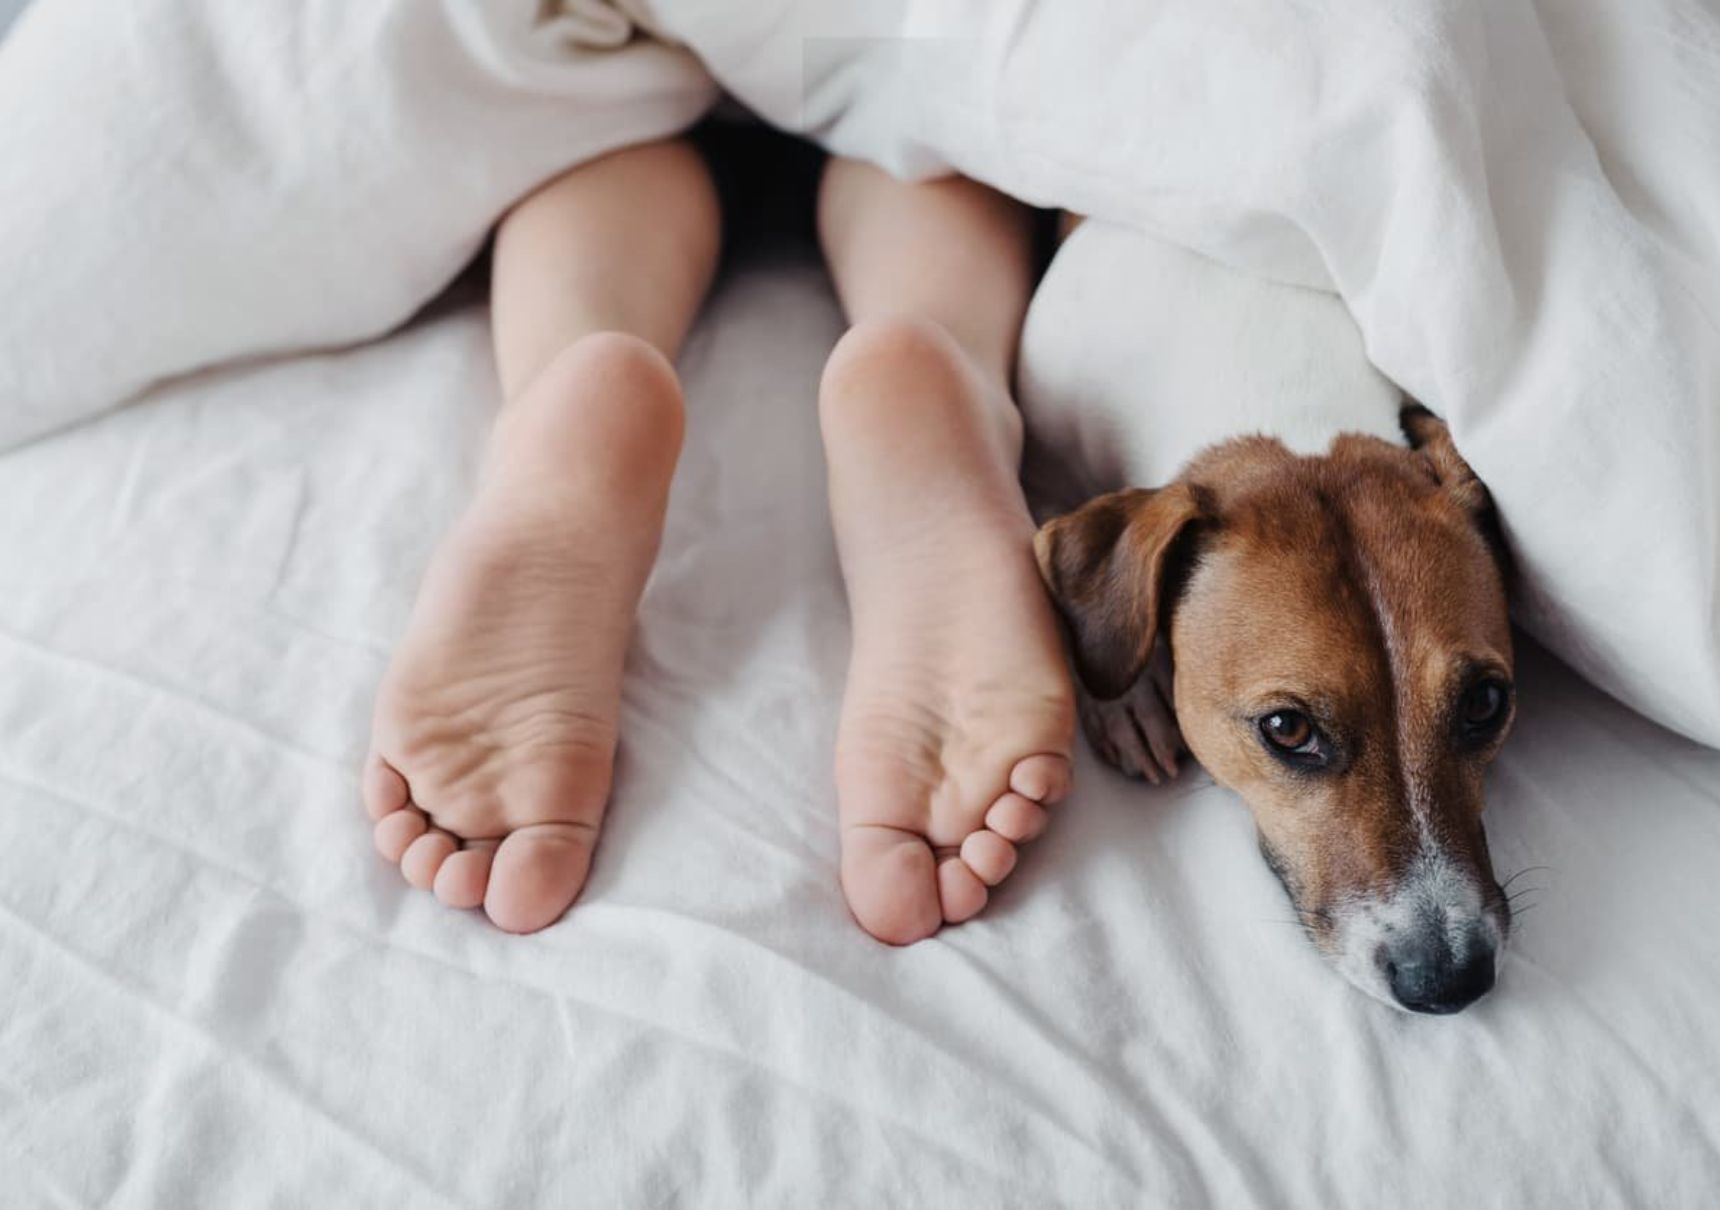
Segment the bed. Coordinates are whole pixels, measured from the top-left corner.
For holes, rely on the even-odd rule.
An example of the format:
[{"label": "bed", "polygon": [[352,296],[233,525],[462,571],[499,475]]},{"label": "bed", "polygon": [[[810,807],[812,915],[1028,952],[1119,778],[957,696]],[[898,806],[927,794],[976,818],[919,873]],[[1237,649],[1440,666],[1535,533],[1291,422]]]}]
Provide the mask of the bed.
[{"label": "bed", "polygon": [[351,350],[196,374],[116,413],[0,457],[0,1200],[10,1206],[788,1206],[1700,1206],[1720,1184],[1720,757],[1631,714],[1530,645],[1521,656],[1521,722],[1490,782],[1495,864],[1534,892],[1490,997],[1455,1018],[1410,1017],[1365,998],[1321,964],[1256,852],[1246,809],[1196,771],[1159,790],[1124,780],[1080,752],[1078,790],[982,918],[903,951],[875,944],[850,923],[838,890],[830,757],[848,628],[825,511],[812,397],[840,319],[823,273],[803,251],[776,250],[730,268],[683,355],[692,428],[630,664],[618,789],[584,900],[557,927],[520,939],[412,891],[371,851],[355,788],[371,696],[435,536],[461,504],[494,398],[482,299],[455,299],[391,338]]}]

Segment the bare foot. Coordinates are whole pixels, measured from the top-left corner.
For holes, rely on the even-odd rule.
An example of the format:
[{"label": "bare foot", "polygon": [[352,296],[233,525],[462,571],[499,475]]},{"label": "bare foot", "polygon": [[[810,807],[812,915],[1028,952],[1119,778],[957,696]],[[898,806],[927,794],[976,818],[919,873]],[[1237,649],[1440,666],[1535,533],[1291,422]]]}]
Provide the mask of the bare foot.
[{"label": "bare foot", "polygon": [[960,348],[939,327],[884,319],[857,326],[837,347],[825,372],[820,403],[830,475],[831,506],[854,622],[854,644],[837,747],[836,777],[842,826],[842,881],[849,904],[861,926],[882,941],[905,945],[976,914],[1017,861],[1017,845],[1037,835],[1047,823],[1046,807],[1068,792],[1074,715],[1073,692],[1055,622],[1030,550],[1032,526],[1015,477],[1021,422],[1006,398],[971,367]]},{"label": "bare foot", "polygon": [[649,344],[626,335],[602,334],[583,338],[550,364],[499,418],[476,499],[435,555],[377,701],[363,793],[380,853],[400,866],[407,881],[459,909],[482,905],[495,924],[512,933],[539,930],[562,916],[585,882],[610,788],[624,659],[636,606],[658,546],[668,490],[682,435],[682,401],[672,368]]}]

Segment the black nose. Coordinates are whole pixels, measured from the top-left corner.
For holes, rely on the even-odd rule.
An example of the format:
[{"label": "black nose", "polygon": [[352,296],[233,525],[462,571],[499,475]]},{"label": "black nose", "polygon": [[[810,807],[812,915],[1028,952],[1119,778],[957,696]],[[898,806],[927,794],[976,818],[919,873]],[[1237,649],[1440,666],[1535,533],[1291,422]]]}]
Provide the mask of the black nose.
[{"label": "black nose", "polygon": [[1453,956],[1449,948],[1442,944],[1434,947],[1421,947],[1389,956],[1385,963],[1393,995],[1404,1008],[1421,1013],[1446,1014],[1458,1012],[1488,992],[1495,983],[1495,951],[1491,945],[1472,945],[1460,959]]}]

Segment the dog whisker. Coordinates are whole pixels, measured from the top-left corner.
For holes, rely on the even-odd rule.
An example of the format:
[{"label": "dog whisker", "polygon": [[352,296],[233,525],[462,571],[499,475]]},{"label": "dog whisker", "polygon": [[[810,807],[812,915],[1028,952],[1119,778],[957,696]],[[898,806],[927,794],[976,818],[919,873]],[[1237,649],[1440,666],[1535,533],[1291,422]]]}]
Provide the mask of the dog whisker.
[{"label": "dog whisker", "polygon": [[1508,889],[1513,882],[1528,873],[1539,871],[1550,871],[1552,867],[1544,865],[1526,866],[1512,874],[1500,883],[1501,890]]}]

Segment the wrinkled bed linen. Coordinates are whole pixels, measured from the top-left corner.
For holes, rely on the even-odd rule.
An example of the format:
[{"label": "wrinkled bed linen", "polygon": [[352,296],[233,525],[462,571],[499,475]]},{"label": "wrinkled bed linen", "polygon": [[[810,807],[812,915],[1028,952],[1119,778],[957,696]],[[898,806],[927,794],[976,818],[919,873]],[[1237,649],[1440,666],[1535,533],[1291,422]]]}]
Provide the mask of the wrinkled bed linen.
[{"label": "wrinkled bed linen", "polygon": [[873,944],[850,923],[838,891],[830,758],[848,628],[823,502],[813,389],[840,319],[818,268],[781,263],[744,270],[723,286],[681,359],[692,401],[689,440],[630,665],[617,793],[585,901],[556,928],[514,939],[411,890],[372,853],[355,786],[371,695],[437,533],[460,506],[495,397],[482,310],[458,310],[373,347],[196,376],[113,415],[0,458],[0,1198],[14,1206],[592,1205],[1214,1206],[1698,1206],[1720,1185],[1720,941],[1720,758],[1627,712],[1533,649],[1521,661],[1521,722],[1491,781],[1495,861],[1536,891],[1492,996],[1457,1018],[1411,1018],[1365,998],[1321,965],[1255,851],[1247,811],[1197,772],[1160,791],[1122,780],[1080,755],[1080,788],[982,919],[903,952]]}]

